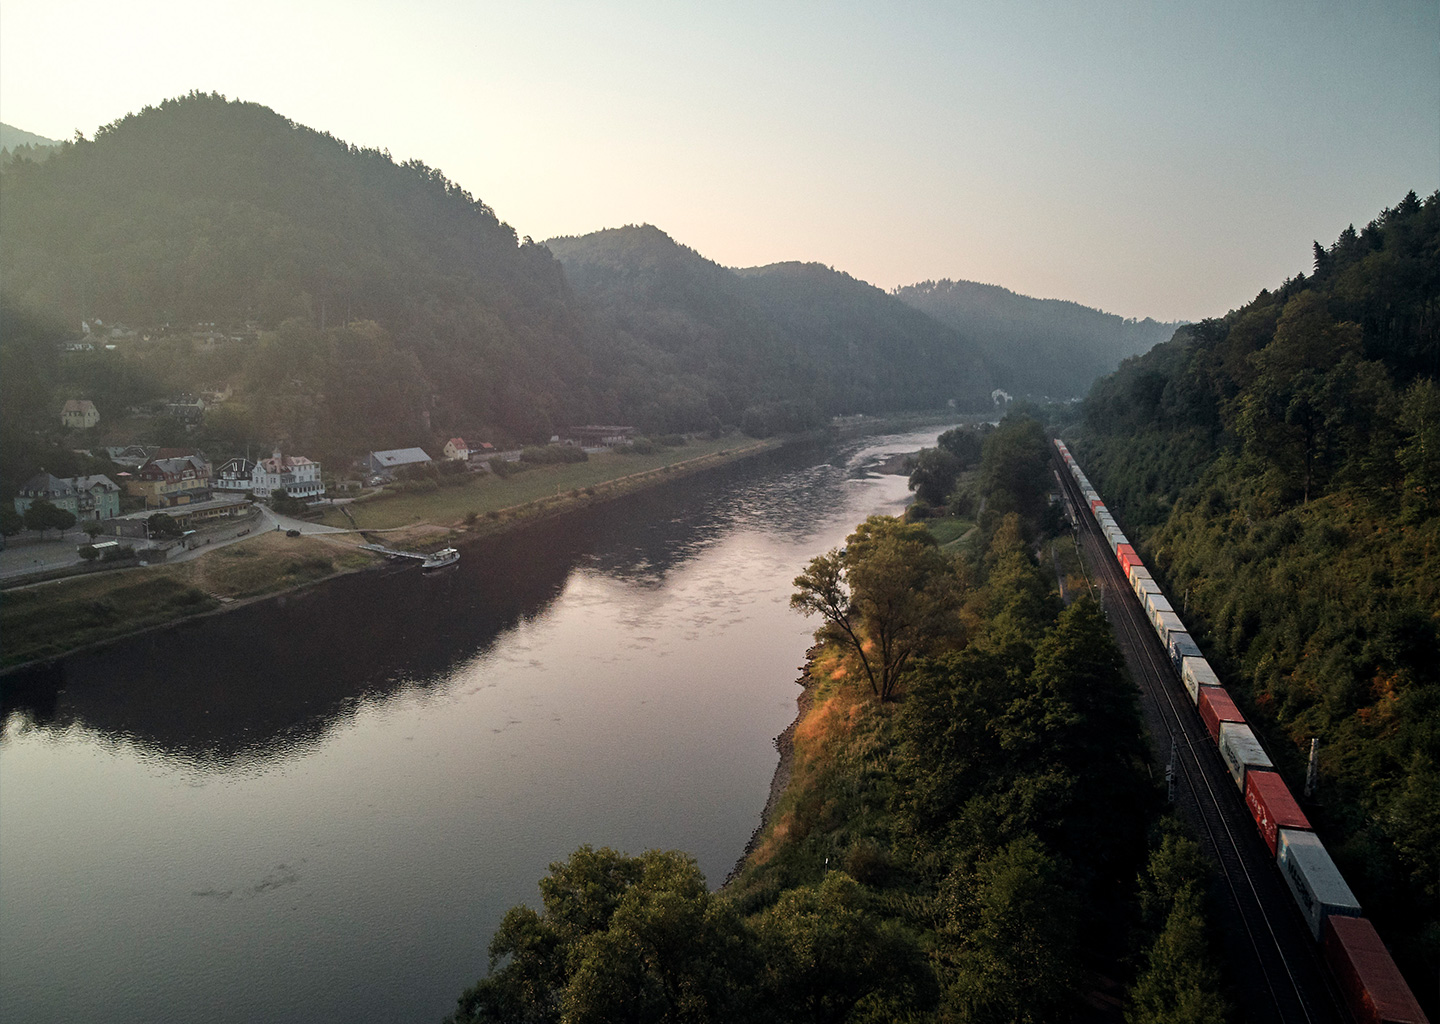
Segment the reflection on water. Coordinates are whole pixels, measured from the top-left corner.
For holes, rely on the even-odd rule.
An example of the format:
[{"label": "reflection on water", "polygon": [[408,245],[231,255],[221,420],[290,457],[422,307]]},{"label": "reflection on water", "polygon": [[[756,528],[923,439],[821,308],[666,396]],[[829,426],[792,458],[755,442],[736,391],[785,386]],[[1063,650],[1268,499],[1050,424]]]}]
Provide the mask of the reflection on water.
[{"label": "reflection on water", "polygon": [[3,679],[5,728],[0,764],[0,1015],[7,1020],[436,1020],[484,966],[484,945],[506,906],[529,900],[546,865],[582,843],[689,849],[712,880],[724,877],[758,818],[775,760],[771,739],[793,715],[795,672],[814,626],[787,610],[790,581],[810,556],[837,543],[865,513],[897,510],[906,493],[901,478],[856,479],[850,470],[875,450],[907,450],[934,439],[933,431],[861,447],[791,449],[468,548],[458,569],[431,577],[395,568],[343,578],[311,591],[158,632]]}]

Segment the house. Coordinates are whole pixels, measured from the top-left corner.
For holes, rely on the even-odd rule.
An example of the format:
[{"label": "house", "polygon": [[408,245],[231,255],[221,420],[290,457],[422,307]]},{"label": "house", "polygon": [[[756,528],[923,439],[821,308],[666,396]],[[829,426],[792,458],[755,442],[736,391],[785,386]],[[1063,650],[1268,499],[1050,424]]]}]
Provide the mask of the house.
[{"label": "house", "polygon": [[167,414],[187,424],[193,424],[198,423],[203,419],[206,407],[205,400],[201,397],[189,394],[183,394],[165,404]]},{"label": "house", "polygon": [[462,438],[456,437],[449,440],[445,443],[443,454],[447,460],[468,460],[473,450],[472,446]]},{"label": "house", "polygon": [[36,500],[43,500],[73,514],[80,521],[99,521],[119,514],[120,487],[107,477],[99,475],[70,478],[58,478],[46,472],[41,472],[25,483],[14,500],[15,512],[23,515]]},{"label": "house", "polygon": [[491,442],[480,442],[476,446],[470,447],[469,459],[472,464],[478,464],[488,468],[489,460],[496,456],[497,451]]},{"label": "house", "polygon": [[365,464],[367,472],[389,477],[398,469],[410,466],[429,464],[433,461],[421,448],[406,448],[386,451],[373,451],[368,454]]},{"label": "house", "polygon": [[167,508],[211,499],[211,470],[209,465],[196,454],[182,457],[155,458],[137,471],[128,487],[130,495],[144,498],[147,508]]},{"label": "house", "polygon": [[320,464],[302,456],[283,456],[280,450],[275,449],[272,458],[259,460],[253,468],[251,489],[257,497],[268,498],[274,491],[283,490],[292,497],[309,500],[322,497],[325,490],[321,474]]},{"label": "house", "polygon": [[71,428],[82,429],[93,428],[99,421],[99,413],[92,401],[72,399],[66,401],[61,412],[61,421],[63,426]]},{"label": "house", "polygon": [[103,448],[102,451],[109,460],[117,465],[138,468],[159,454],[160,449],[152,446],[134,445],[126,446],[112,446]]},{"label": "house", "polygon": [[252,477],[257,463],[244,458],[234,458],[221,465],[212,478],[212,488],[217,491],[247,493],[253,488]]}]

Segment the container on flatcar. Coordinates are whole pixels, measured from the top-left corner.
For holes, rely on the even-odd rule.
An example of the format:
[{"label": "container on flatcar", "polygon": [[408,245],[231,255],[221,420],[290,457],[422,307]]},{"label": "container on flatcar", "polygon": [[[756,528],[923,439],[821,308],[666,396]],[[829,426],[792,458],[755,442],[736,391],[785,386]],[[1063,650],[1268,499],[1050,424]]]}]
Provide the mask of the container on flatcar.
[{"label": "container on flatcar", "polygon": [[1173,608],[1163,593],[1158,593],[1148,596],[1146,602],[1146,606],[1147,614],[1153,623],[1154,617],[1157,612],[1173,612]]},{"label": "container on flatcar", "polygon": [[1321,939],[1324,922],[1330,916],[1358,917],[1363,913],[1360,906],[1321,842],[1313,832],[1280,828],[1276,862],[1297,906],[1305,918],[1316,941]]},{"label": "container on flatcar", "polygon": [[1127,575],[1133,587],[1137,580],[1144,579],[1149,580],[1154,578],[1149,569],[1142,564],[1137,562],[1127,569]]},{"label": "container on flatcar", "polygon": [[1112,553],[1117,554],[1121,546],[1131,547],[1130,543],[1125,535],[1117,528],[1110,537]]},{"label": "container on flatcar", "polygon": [[1311,830],[1311,825],[1280,775],[1273,771],[1256,768],[1246,772],[1244,794],[1247,807],[1272,855],[1277,854],[1278,832],[1281,827],[1298,830]]},{"label": "container on flatcar", "polygon": [[1245,789],[1245,779],[1248,772],[1257,769],[1273,769],[1273,763],[1248,724],[1232,722],[1220,722],[1219,749],[1226,766],[1242,793]]},{"label": "container on flatcar", "polygon": [[1244,723],[1245,718],[1223,687],[1201,687],[1198,703],[1199,713],[1212,739],[1219,742],[1221,724],[1225,722]]},{"label": "container on flatcar", "polygon": [[1329,916],[1325,922],[1322,943],[1324,957],[1343,993],[1351,1012],[1360,1024],[1429,1024],[1427,1018],[1370,921],[1365,917]]},{"label": "container on flatcar", "polygon": [[1127,541],[1118,546],[1115,552],[1117,558],[1128,579],[1131,566],[1140,564],[1139,558],[1132,544]]},{"label": "container on flatcar", "polygon": [[1188,632],[1170,632],[1167,645],[1172,665],[1178,676],[1182,673],[1182,663],[1184,659],[1200,657],[1202,653],[1196,643]]},{"label": "container on flatcar", "polygon": [[1181,678],[1193,702],[1199,703],[1201,687],[1219,687],[1221,683],[1213,669],[1203,657],[1187,657],[1182,660],[1181,669]]},{"label": "container on flatcar", "polygon": [[1157,635],[1160,639],[1162,644],[1168,649],[1170,634],[1178,632],[1187,632],[1186,628],[1177,613],[1173,612],[1160,611],[1154,615],[1153,622]]},{"label": "container on flatcar", "polygon": [[1152,579],[1144,578],[1136,581],[1134,588],[1137,598],[1144,607],[1147,603],[1148,599],[1151,595],[1158,595],[1163,596],[1158,583]]},{"label": "container on flatcar", "polygon": [[1104,504],[1097,495],[1090,498],[1090,505],[1092,514],[1097,514],[1104,508]]}]

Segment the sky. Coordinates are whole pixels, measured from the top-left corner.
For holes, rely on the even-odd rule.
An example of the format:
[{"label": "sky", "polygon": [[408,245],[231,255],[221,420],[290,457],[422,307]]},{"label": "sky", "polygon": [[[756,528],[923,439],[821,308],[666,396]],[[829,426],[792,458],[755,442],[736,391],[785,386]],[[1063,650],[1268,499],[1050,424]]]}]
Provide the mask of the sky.
[{"label": "sky", "polygon": [[194,89],[261,103],[304,125],[442,169],[522,234],[538,239],[646,222],[727,267],[797,260],[823,263],[884,288],[949,277],[998,284],[1036,297],[1069,299],[1129,317],[1171,320],[1221,315],[1311,266],[1311,241],[1328,245],[1351,222],[1360,227],[1413,189],[1422,197],[1440,188],[1440,4],[1432,0],[976,3],[618,2],[203,2],[0,0],[0,121],[60,140]]}]

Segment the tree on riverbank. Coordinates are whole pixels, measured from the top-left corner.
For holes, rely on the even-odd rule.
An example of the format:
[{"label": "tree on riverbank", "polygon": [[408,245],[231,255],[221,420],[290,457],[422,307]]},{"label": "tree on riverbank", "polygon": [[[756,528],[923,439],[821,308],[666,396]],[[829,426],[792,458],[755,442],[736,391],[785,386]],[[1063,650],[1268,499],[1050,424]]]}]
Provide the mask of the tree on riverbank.
[{"label": "tree on riverbank", "polygon": [[859,661],[874,696],[882,702],[892,699],[902,675],[913,658],[936,646],[955,632],[954,612],[960,587],[949,562],[940,553],[934,538],[923,525],[903,523],[893,517],[871,516],[847,538],[847,546],[813,558],[804,573],[795,578],[796,591],[789,605],[807,616],[818,614],[825,620],[817,636],[838,643]]}]

